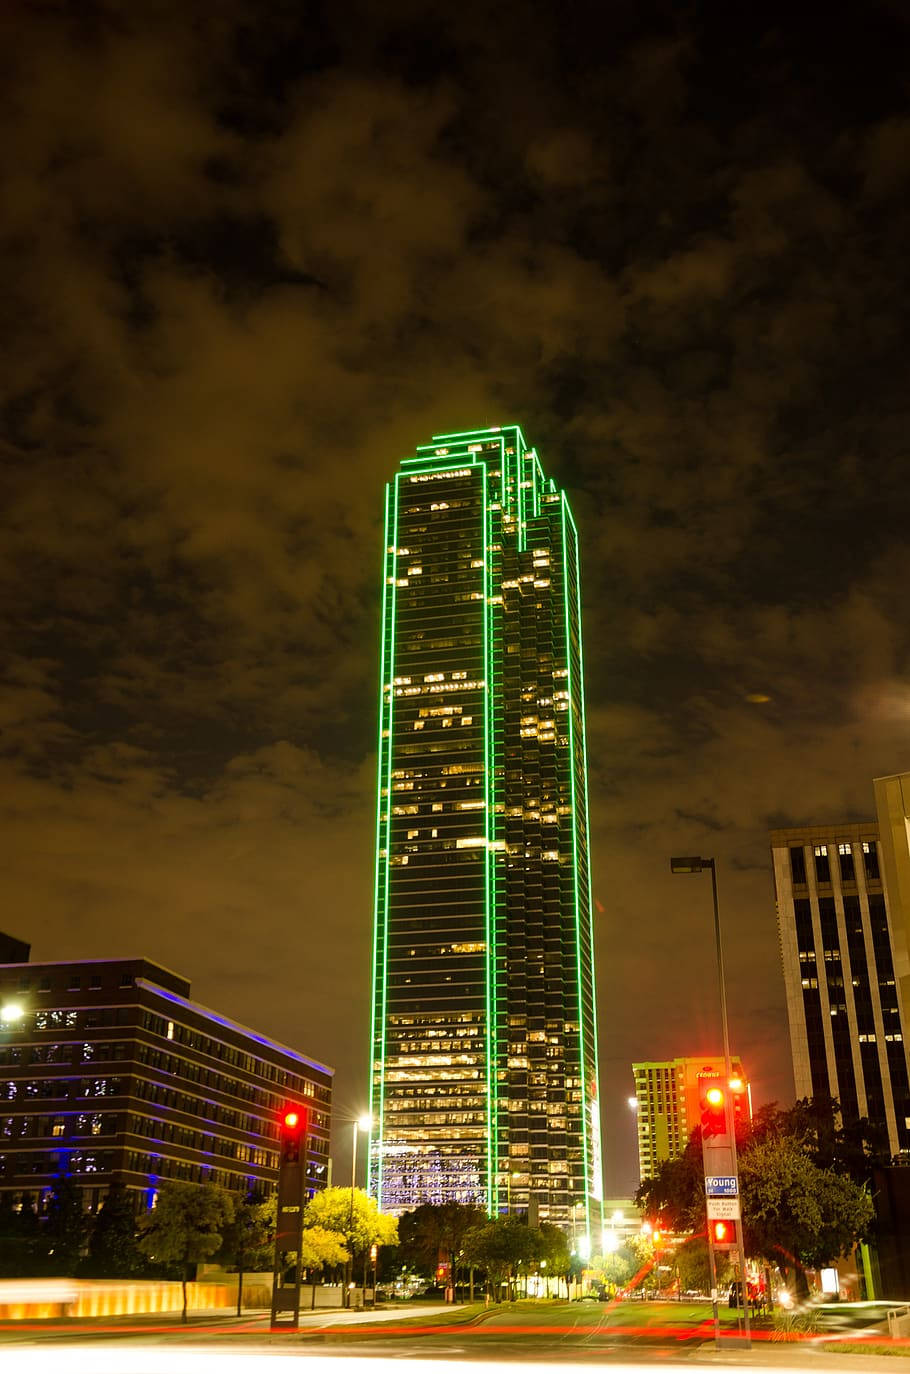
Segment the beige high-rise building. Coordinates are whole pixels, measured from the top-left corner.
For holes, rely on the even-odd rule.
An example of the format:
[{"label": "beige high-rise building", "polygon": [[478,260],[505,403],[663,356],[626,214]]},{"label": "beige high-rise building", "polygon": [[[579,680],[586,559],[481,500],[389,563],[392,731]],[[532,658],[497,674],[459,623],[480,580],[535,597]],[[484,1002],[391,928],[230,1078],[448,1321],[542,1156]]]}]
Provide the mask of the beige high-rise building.
[{"label": "beige high-rise building", "polygon": [[908,930],[910,915],[910,773],[875,780],[877,821],[773,830],[771,838],[781,956],[785,984],[796,1097],[831,1096],[839,1101],[844,1124],[866,1117],[884,1131],[891,1154],[910,1160],[910,1083],[905,1032],[910,993]]},{"label": "beige high-rise building", "polygon": [[873,780],[881,850],[881,867],[890,915],[895,972],[905,1018],[910,1006],[910,771]]},{"label": "beige high-rise building", "polygon": [[[640,1177],[644,1179],[653,1177],[661,1161],[679,1156],[684,1150],[693,1129],[700,1124],[701,1097],[707,1082],[725,1078],[723,1055],[712,1057],[691,1057],[662,1061],[646,1061],[632,1064],[637,1104]],[[750,1087],[739,1056],[731,1056],[734,1113],[738,1120],[744,1113],[751,1117]]]}]

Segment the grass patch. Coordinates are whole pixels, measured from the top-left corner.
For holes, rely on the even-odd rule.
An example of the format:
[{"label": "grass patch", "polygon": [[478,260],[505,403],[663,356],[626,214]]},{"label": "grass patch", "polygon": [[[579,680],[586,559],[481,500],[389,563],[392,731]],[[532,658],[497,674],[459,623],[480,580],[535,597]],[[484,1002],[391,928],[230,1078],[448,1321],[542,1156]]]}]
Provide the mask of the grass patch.
[{"label": "grass patch", "polygon": [[839,1341],[837,1342],[824,1342],[821,1347],[825,1353],[844,1354],[883,1355],[901,1357],[910,1357],[910,1345],[904,1344],[888,1344],[871,1341]]}]

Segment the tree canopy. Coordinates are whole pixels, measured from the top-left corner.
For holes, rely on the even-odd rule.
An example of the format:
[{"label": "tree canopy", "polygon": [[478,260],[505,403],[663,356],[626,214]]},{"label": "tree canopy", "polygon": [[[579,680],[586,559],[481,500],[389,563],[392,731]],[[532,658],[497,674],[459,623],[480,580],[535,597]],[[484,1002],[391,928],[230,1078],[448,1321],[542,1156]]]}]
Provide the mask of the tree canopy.
[{"label": "tree canopy", "polygon": [[471,1229],[486,1222],[486,1215],[482,1209],[476,1206],[454,1202],[448,1202],[441,1204],[424,1204],[406,1213],[399,1219],[398,1238],[401,1259],[428,1274],[432,1274],[441,1255],[445,1255],[450,1265],[450,1272],[454,1275],[457,1257],[464,1245],[465,1239]]},{"label": "tree canopy", "polygon": [[[838,1125],[837,1103],[828,1098],[816,1104],[806,1099],[781,1112],[774,1103],[759,1110],[751,1123],[743,1123],[737,1133],[743,1220],[743,1238],[747,1254],[777,1263],[785,1271],[828,1264],[866,1236],[873,1217],[873,1204],[862,1183],[876,1160],[874,1133],[865,1122],[844,1129]],[[682,1234],[703,1233],[706,1225],[701,1136],[697,1127],[679,1158],[662,1162],[653,1178],[643,1181],[635,1197],[644,1212],[662,1226]]]},{"label": "tree canopy", "polygon": [[323,1268],[345,1264],[350,1257],[341,1235],[317,1225],[304,1228],[302,1235],[300,1261],[301,1267],[308,1271],[320,1272]]},{"label": "tree canopy", "polygon": [[131,1195],[122,1184],[116,1183],[111,1186],[96,1217],[90,1234],[88,1268],[95,1275],[110,1278],[132,1278],[145,1272],[148,1263],[139,1246],[137,1238],[137,1221]]},{"label": "tree canopy", "polygon": [[155,1206],[140,1222],[139,1248],[152,1260],[180,1266],[183,1295],[182,1317],[186,1322],[187,1300],[186,1284],[189,1266],[210,1258],[222,1246],[223,1232],[233,1219],[235,1206],[232,1195],[216,1184],[196,1184],[168,1180],[161,1185]]},{"label": "tree canopy", "polygon": [[396,1244],[398,1239],[398,1225],[396,1219],[380,1213],[376,1200],[361,1189],[334,1187],[319,1191],[307,1204],[304,1212],[303,1225],[305,1230],[317,1226],[336,1233],[356,1252],[368,1250],[373,1244],[386,1245]]},{"label": "tree canopy", "polygon": [[748,1252],[777,1262],[783,1271],[831,1264],[867,1233],[875,1211],[869,1194],[846,1175],[820,1168],[809,1156],[798,1137],[784,1134],[753,1144],[740,1160],[740,1183],[743,1201],[744,1237]]}]

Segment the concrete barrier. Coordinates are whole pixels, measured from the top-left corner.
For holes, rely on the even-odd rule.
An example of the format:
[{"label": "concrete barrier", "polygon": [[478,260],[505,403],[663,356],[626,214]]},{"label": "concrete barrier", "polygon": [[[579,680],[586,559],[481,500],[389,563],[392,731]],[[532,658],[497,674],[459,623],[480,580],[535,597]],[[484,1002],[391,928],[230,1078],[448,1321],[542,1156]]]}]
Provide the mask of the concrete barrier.
[{"label": "concrete barrier", "polygon": [[[0,1280],[0,1320],[63,1318],[92,1318],[181,1312],[183,1303],[180,1281],[148,1280],[85,1280],[52,1279]],[[235,1292],[226,1284],[190,1282],[187,1286],[187,1310],[230,1309],[235,1301]]]}]

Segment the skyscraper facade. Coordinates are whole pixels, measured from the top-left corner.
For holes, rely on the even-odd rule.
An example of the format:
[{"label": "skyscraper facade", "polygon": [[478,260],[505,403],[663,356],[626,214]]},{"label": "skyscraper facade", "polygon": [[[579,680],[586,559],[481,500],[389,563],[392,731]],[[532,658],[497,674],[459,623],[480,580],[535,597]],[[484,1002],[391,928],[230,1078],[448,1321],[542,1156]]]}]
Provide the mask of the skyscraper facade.
[{"label": "skyscraper facade", "polygon": [[894,1156],[910,1159],[910,1083],[889,906],[893,899],[884,882],[879,827],[875,822],[780,829],[771,833],[780,946],[785,985],[796,1096],[837,1098],[845,1125],[865,1117],[881,1129],[883,1141]]},{"label": "skyscraper facade", "polygon": [[[693,1129],[700,1124],[702,1095],[706,1087],[725,1078],[724,1057],[720,1055],[711,1058],[693,1057],[633,1063],[638,1133],[640,1179],[654,1178],[661,1161],[678,1157],[685,1149]],[[732,1076],[730,1082],[735,1119],[751,1119],[751,1098],[750,1087],[739,1058],[731,1055]]]},{"label": "skyscraper facade", "polygon": [[478,1203],[492,1214],[528,1209],[533,1216],[589,1229],[603,1224],[578,539],[568,502],[515,425],[435,437],[404,462],[386,494],[373,976],[371,1189],[386,1212],[449,1199]]}]

